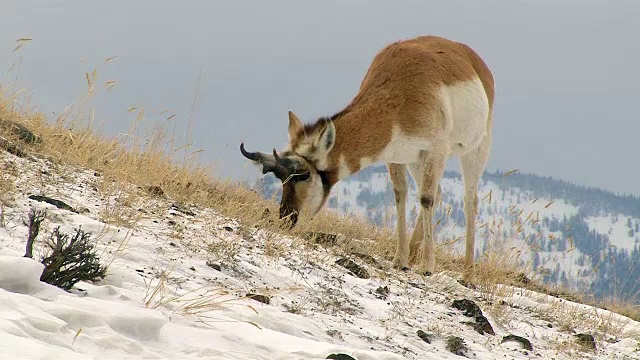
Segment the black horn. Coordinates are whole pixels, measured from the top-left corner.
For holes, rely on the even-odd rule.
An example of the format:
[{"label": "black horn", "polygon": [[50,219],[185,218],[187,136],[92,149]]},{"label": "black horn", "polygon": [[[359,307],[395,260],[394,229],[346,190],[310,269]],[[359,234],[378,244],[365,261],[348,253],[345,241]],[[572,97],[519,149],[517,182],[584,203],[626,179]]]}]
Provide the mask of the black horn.
[{"label": "black horn", "polygon": [[262,162],[261,160],[262,157],[260,153],[256,152],[247,152],[244,147],[244,143],[241,143],[240,146],[240,150],[243,155],[244,156],[249,159],[255,161]]},{"label": "black horn", "polygon": [[243,156],[250,160],[257,162],[263,166],[262,173],[265,174],[268,172],[273,172],[275,176],[281,180],[286,179],[290,174],[289,170],[285,167],[281,165],[279,161],[281,159],[277,155],[274,148],[274,155],[269,155],[259,152],[249,152],[245,150],[243,142],[240,144],[240,150]]}]

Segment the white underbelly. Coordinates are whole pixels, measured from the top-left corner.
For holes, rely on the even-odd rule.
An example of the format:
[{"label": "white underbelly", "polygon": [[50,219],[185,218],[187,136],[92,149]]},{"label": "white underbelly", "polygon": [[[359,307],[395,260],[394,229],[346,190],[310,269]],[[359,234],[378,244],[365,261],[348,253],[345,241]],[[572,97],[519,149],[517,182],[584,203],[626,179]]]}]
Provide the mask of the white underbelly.
[{"label": "white underbelly", "polygon": [[379,155],[377,160],[385,162],[404,164],[413,163],[419,161],[422,151],[426,150],[428,151],[430,147],[430,143],[427,139],[416,137],[412,137],[401,134],[397,127],[395,127],[391,140]]},{"label": "white underbelly", "polygon": [[[443,86],[440,91],[440,99],[444,110],[445,124],[444,136],[450,151],[450,155],[461,155],[479,146],[485,136],[489,109],[488,100],[481,82],[477,79],[448,86]],[[394,126],[394,130],[391,140],[375,158],[362,159],[361,165],[365,166],[378,161],[405,164],[419,162],[424,151],[428,152],[432,149],[433,143],[428,137],[420,136],[412,136],[401,132],[398,126]]]}]

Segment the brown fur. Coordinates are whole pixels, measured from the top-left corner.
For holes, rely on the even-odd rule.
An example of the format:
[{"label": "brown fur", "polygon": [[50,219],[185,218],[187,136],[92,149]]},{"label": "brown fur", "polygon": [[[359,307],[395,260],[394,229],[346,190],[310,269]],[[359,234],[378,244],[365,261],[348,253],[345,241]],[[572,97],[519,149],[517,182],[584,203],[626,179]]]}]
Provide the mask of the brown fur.
[{"label": "brown fur", "polygon": [[[392,127],[397,123],[403,132],[417,136],[429,136],[433,128],[443,128],[441,117],[433,117],[434,121],[429,123],[420,121],[426,111],[437,112],[441,110],[434,94],[441,85],[449,85],[479,77],[483,84],[492,110],[494,99],[494,81],[490,71],[482,59],[468,45],[435,36],[422,36],[413,39],[395,42],[383,48],[374,58],[362,82],[358,93],[347,107],[334,117],[336,132],[336,142],[329,156],[328,172],[336,175],[330,178],[337,183],[337,167],[341,156],[345,156],[350,172],[354,173],[360,170],[360,159],[364,157],[375,157],[391,141]],[[322,129],[328,118],[322,118],[312,124],[307,124],[296,130],[290,144],[294,151],[307,135],[312,134]]]}]

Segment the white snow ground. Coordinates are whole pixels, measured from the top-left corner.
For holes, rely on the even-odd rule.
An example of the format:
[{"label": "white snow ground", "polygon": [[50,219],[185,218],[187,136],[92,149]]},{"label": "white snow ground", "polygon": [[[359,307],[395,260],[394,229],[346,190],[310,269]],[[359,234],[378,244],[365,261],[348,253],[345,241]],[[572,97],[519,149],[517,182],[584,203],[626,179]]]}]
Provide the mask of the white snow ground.
[{"label": "white snow ground", "polygon": [[[127,209],[112,206],[118,197],[124,202],[124,193],[104,196],[97,192],[102,178],[91,171],[78,171],[0,154],[0,168],[17,173],[15,200],[4,207],[0,235],[0,359],[282,359],[324,359],[331,353],[345,353],[358,360],[433,359],[461,359],[444,347],[448,335],[461,336],[469,348],[467,357],[475,359],[640,359],[638,323],[620,315],[517,288],[502,287],[490,293],[469,289],[456,282],[457,273],[437,273],[429,277],[386,269],[389,261],[379,259],[383,270],[352,257],[373,275],[370,279],[359,279],[334,262],[346,251],[338,247],[306,246],[303,241],[248,228],[209,209],[189,208],[193,216],[171,208],[171,201],[147,198],[143,203],[132,202]],[[97,284],[80,283],[69,293],[39,281],[42,267],[38,261],[23,258],[27,228],[23,223],[31,206],[48,210],[48,216],[39,235],[42,241],[56,225],[68,232],[79,226],[95,235],[103,262],[110,262],[107,278]],[[477,302],[497,333],[481,335],[465,322],[473,321],[451,306],[453,300],[466,298]],[[82,215],[28,199],[31,194],[44,194],[89,210]],[[576,345],[574,333],[591,332],[598,343],[595,353]],[[99,219],[105,217],[140,217],[131,228],[107,225]],[[530,339],[534,350],[526,351],[516,342],[501,343],[502,336],[513,333]],[[269,305],[244,297],[248,292],[272,296]],[[434,336],[430,345],[415,334],[420,329]],[[390,291],[386,298],[375,290],[386,286]],[[164,273],[165,287],[157,287]],[[220,264],[220,272],[207,264]],[[36,256],[43,245],[36,242]]]}]

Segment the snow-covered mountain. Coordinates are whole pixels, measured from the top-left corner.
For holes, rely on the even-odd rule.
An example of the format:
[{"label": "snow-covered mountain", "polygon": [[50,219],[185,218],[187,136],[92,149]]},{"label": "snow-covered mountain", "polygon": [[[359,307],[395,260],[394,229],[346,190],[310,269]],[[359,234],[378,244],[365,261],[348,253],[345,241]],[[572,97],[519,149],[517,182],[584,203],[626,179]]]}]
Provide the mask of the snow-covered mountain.
[{"label": "snow-covered mountain", "polygon": [[[476,254],[481,256],[486,250],[516,247],[520,250],[520,262],[542,277],[548,283],[557,283],[573,289],[594,294],[598,297],[615,295],[626,300],[634,300],[640,289],[640,283],[634,279],[640,278],[640,199],[632,196],[620,196],[598,189],[582,187],[560,180],[515,172],[498,172],[485,173],[480,185],[479,218],[476,225],[477,229]],[[367,168],[338,183],[332,190],[327,206],[341,213],[363,217],[376,224],[395,228],[396,217],[392,187],[385,166],[381,165]],[[464,239],[463,183],[457,172],[446,172],[440,183],[442,191],[442,202],[436,214],[437,242],[461,249]],[[267,174],[254,185],[268,198],[280,198],[280,183],[272,176]],[[413,228],[419,205],[415,187],[409,176],[411,186],[408,209],[408,227]]]}]

